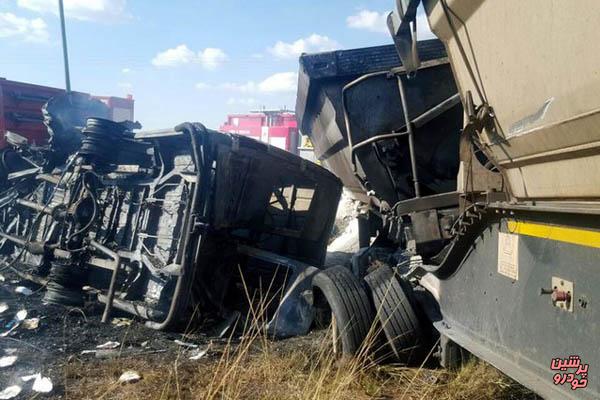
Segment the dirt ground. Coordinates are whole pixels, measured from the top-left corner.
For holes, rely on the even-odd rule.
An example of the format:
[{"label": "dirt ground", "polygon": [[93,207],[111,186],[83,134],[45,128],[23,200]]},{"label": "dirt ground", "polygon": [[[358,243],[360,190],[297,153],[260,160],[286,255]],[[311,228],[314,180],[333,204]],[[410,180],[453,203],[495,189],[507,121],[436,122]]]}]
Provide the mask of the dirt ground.
[{"label": "dirt ground", "polygon": [[[16,287],[28,285],[3,272],[4,282],[0,282],[0,302],[9,306],[0,316],[0,334],[6,331],[16,312],[27,309],[27,318],[40,318],[39,327],[31,330],[22,325],[5,337],[0,337],[0,356],[16,355],[18,360],[12,365],[0,369],[0,391],[13,384],[23,388],[18,398],[93,399],[99,398],[112,399],[249,398],[297,399],[306,398],[347,398],[351,399],[418,398],[428,397],[454,399],[481,398],[529,399],[535,396],[491,367],[477,362],[454,373],[434,368],[406,368],[401,366],[347,365],[324,356],[324,331],[314,332],[307,336],[278,341],[233,336],[229,339],[218,339],[199,332],[176,333],[155,331],[146,327],[139,321],[126,320],[122,325],[100,323],[102,307],[91,301],[82,310],[42,303],[43,290],[30,285],[31,295],[15,294]],[[39,373],[49,378],[54,385],[50,394],[32,392],[33,381],[23,382],[22,377]],[[142,379],[135,383],[119,383],[119,377],[126,370],[135,370]],[[119,342],[117,348],[100,350],[95,347],[110,341]],[[344,262],[344,255],[338,252],[329,258],[330,262]],[[201,353],[199,359],[189,359]]]}]

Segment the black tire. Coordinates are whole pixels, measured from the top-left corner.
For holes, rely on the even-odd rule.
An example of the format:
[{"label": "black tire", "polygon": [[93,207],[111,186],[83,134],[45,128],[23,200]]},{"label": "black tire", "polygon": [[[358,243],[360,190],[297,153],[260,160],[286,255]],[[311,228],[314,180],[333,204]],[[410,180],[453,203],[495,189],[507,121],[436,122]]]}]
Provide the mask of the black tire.
[{"label": "black tire", "polygon": [[414,303],[410,300],[410,285],[403,285],[390,267],[386,266],[381,266],[365,277],[376,312],[376,317],[379,322],[389,348],[388,354],[398,362],[409,364],[413,363],[422,357],[425,343],[424,333],[420,322],[415,311]]},{"label": "black tire", "polygon": [[368,297],[360,282],[346,267],[336,266],[319,272],[313,279],[313,290],[315,297],[315,307],[320,308],[326,307],[331,311],[331,315],[335,320],[336,333],[341,353],[345,355],[353,355],[357,354],[372,325],[374,318],[373,311]]}]

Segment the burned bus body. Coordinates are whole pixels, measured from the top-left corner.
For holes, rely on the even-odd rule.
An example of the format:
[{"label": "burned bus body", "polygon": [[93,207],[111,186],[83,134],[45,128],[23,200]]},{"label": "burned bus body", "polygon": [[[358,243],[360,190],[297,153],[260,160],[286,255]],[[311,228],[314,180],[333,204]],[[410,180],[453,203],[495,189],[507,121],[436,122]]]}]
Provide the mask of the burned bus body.
[{"label": "burned bus body", "polygon": [[[71,305],[81,305],[84,285],[105,304],[103,320],[107,320],[112,310],[118,309],[142,318],[154,329],[174,329],[194,316],[209,314],[224,318],[243,305],[246,296],[240,290],[241,283],[251,288],[272,282],[282,294],[292,285],[301,286],[303,277],[322,265],[341,190],[341,182],[328,171],[291,154],[245,137],[219,133],[196,123],[184,123],[174,129],[133,133],[129,125],[100,118],[88,118],[82,133],[81,145],[62,165],[49,171],[40,171],[7,187],[2,194],[1,219],[2,260],[19,274],[46,285],[45,301]],[[284,323],[272,322],[273,334],[283,336],[307,332],[311,322],[310,305],[293,290],[281,305],[293,314],[273,311]]]}]

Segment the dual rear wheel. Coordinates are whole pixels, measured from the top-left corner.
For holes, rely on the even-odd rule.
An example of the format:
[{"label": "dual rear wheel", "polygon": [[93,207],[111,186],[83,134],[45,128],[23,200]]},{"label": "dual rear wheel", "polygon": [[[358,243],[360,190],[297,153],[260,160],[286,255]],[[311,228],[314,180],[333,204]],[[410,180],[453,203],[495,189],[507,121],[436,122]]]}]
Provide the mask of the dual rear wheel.
[{"label": "dual rear wheel", "polygon": [[415,310],[415,304],[412,300],[412,288],[407,284],[387,266],[382,266],[366,276],[362,282],[346,268],[337,266],[318,272],[313,281],[313,290],[316,309],[321,323],[330,321],[332,326],[333,349],[337,354],[349,355],[366,354],[371,351],[379,358],[390,359],[395,362],[412,363],[422,356],[425,343],[422,326]]}]

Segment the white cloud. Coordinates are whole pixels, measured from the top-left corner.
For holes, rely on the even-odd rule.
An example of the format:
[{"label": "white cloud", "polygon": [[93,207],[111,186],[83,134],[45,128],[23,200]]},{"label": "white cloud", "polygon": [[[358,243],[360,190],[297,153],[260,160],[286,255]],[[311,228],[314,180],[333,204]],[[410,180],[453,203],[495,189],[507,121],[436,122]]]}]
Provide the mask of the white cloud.
[{"label": "white cloud", "polygon": [[258,84],[259,91],[264,93],[279,92],[292,92],[297,89],[298,77],[297,73],[293,72],[285,72],[281,73],[277,73],[267,78]]},{"label": "white cloud", "polygon": [[184,44],[182,44],[177,46],[158,53],[152,60],[152,65],[159,67],[172,67],[190,63],[194,61],[197,55]]},{"label": "white cloud", "polygon": [[129,68],[122,68],[121,73],[126,74],[130,73],[133,71]]},{"label": "white cloud", "polygon": [[[127,0],[64,0],[64,4],[65,16],[79,20],[90,21],[113,22],[129,17],[126,11],[126,6]],[[58,14],[58,2],[55,0],[16,0],[19,7],[40,13],[47,13]]]},{"label": "white cloud", "polygon": [[41,18],[29,19],[17,16],[11,13],[0,13],[0,38],[13,38],[20,39],[31,42],[47,42],[49,37],[46,23]]},{"label": "white cloud", "polygon": [[[380,12],[363,9],[356,14],[347,17],[346,22],[348,28],[364,30],[372,32],[388,34],[389,36],[389,31],[387,27],[387,16],[389,12],[378,13]],[[435,35],[430,31],[427,19],[422,9],[420,7],[417,14],[417,36],[418,40],[422,40],[435,38]]]},{"label": "white cloud", "polygon": [[200,64],[206,69],[213,70],[220,66],[225,61],[227,57],[223,50],[216,48],[207,48],[197,53],[188,48],[186,44],[181,44],[173,48],[158,53],[151,61],[154,66],[161,67],[174,67],[187,64],[196,63]]},{"label": "white cloud", "polygon": [[197,82],[195,86],[196,89],[201,91],[204,90],[208,89],[212,86],[210,84],[203,82]]},{"label": "white cloud", "polygon": [[388,29],[386,23],[387,17],[387,13],[381,13],[364,9],[360,11],[356,14],[347,17],[346,22],[348,27],[355,29],[367,30],[372,32],[387,33]]},{"label": "white cloud", "polygon": [[295,58],[299,56],[303,53],[330,51],[340,48],[340,44],[334,40],[328,37],[313,33],[313,34],[305,38],[302,38],[290,43],[288,43],[281,41],[276,42],[274,46],[270,47],[268,50],[271,54],[279,58],[285,59],[288,58]]},{"label": "white cloud", "polygon": [[133,88],[133,84],[129,82],[120,82],[116,85],[119,87],[123,89],[131,89]]},{"label": "white cloud", "polygon": [[207,48],[198,52],[197,56],[198,62],[202,65],[207,69],[213,70],[220,66],[226,59],[227,57],[224,51],[218,48]]},{"label": "white cloud", "polygon": [[282,73],[277,73],[270,76],[260,82],[249,81],[245,83],[224,83],[219,86],[223,89],[240,92],[241,93],[270,93],[293,92],[296,90],[297,86],[298,76],[296,72],[280,72]]}]

